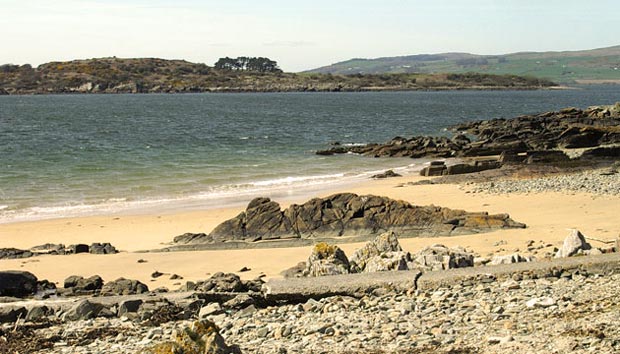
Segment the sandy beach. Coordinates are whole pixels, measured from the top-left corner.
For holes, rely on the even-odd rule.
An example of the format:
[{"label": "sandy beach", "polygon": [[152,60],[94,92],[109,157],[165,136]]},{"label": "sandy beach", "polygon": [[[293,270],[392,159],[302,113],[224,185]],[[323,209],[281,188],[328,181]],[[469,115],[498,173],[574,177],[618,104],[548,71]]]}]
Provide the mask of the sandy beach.
[{"label": "sandy beach", "polygon": [[[21,259],[0,261],[0,270],[28,270],[41,279],[47,279],[62,285],[63,280],[70,275],[90,276],[98,273],[106,282],[121,277],[137,279],[149,285],[151,289],[163,286],[174,289],[187,280],[201,280],[218,271],[237,272],[244,266],[252,270],[239,274],[244,278],[252,278],[264,274],[267,278],[280,276],[281,271],[305,260],[310,253],[310,247],[206,251],[143,253],[138,251],[162,248],[175,236],[188,232],[208,232],[221,222],[238,214],[243,208],[229,208],[177,213],[142,215],[103,216],[47,220],[6,224],[0,225],[0,247],[28,248],[45,243],[76,243],[109,242],[122,251],[115,255],[96,255],[84,254],[65,256],[43,256]],[[425,246],[440,243],[449,246],[463,246],[481,256],[519,252],[525,253],[527,241],[532,240],[539,244],[559,246],[570,228],[578,228],[588,237],[610,241],[620,234],[620,226],[617,222],[617,212],[620,208],[620,197],[595,195],[584,193],[549,192],[526,194],[503,194],[470,193],[466,186],[454,184],[428,185],[405,185],[409,182],[421,180],[417,175],[380,180],[369,180],[343,189],[342,191],[378,195],[404,200],[416,205],[434,205],[470,211],[487,211],[491,213],[509,213],[513,219],[528,224],[526,229],[501,230],[482,234],[446,237],[401,239],[401,244],[406,251],[414,252]],[[340,244],[348,255],[360,247],[362,243]],[[307,199],[293,200],[279,203],[284,207],[291,203],[302,203]],[[151,275],[155,270],[165,275],[153,280]],[[171,274],[181,275],[184,280],[169,280]],[[605,245],[592,240],[597,247]],[[330,191],[318,197],[334,193]],[[141,258],[147,262],[138,263]]]}]

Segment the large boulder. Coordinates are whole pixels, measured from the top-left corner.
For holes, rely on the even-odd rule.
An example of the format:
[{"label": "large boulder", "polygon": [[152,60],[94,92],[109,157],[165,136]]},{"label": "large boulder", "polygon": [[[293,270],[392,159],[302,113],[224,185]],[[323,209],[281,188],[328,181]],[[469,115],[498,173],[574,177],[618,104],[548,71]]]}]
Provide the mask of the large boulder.
[{"label": "large boulder", "polygon": [[119,278],[119,279],[109,282],[103,285],[101,289],[101,295],[128,295],[144,293],[149,291],[148,286],[144,284],[137,280],[126,279],[124,278]]},{"label": "large boulder", "polygon": [[114,246],[109,243],[92,243],[89,248],[89,252],[92,254],[113,254],[118,253],[118,252]]},{"label": "large boulder", "polygon": [[401,252],[402,250],[395,233],[392,231],[387,231],[366,244],[365,246],[355,252],[349,259],[350,267],[352,272],[360,272],[364,270],[369,260],[375,257],[380,257],[390,252]]},{"label": "large boulder", "polygon": [[363,272],[368,273],[375,272],[390,271],[409,270],[408,264],[411,260],[411,256],[409,252],[401,252],[386,252],[376,256],[372,257],[366,262]]},{"label": "large boulder", "polygon": [[373,236],[391,229],[406,235],[447,235],[479,232],[500,228],[522,228],[526,225],[513,221],[507,214],[489,215],[485,213],[474,213],[433,206],[415,206],[403,201],[371,195],[360,196],[352,193],[341,193],[324,198],[315,198],[301,205],[294,204],[283,211],[277,203],[267,198],[257,198],[251,201],[245,211],[217,226],[210,235],[200,236],[193,234],[178,236],[175,241],[186,244],[190,243],[220,241],[249,241],[268,240],[280,238],[307,238],[353,236]]},{"label": "large boulder", "polygon": [[562,258],[569,257],[575,255],[581,251],[589,250],[592,248],[590,244],[586,242],[584,235],[579,231],[575,229],[571,229],[569,235],[565,239],[561,248],[557,252],[555,256],[557,258]]},{"label": "large boulder", "polygon": [[24,297],[35,294],[37,290],[37,278],[32,273],[24,271],[0,271],[0,296],[20,297]]},{"label": "large boulder", "polygon": [[319,276],[330,275],[347,274],[350,270],[350,265],[345,253],[339,247],[322,242],[320,242],[314,246],[311,254],[306,264],[306,268],[304,271],[304,276]]},{"label": "large boulder", "polygon": [[86,299],[84,299],[77,303],[66,312],[64,314],[61,318],[65,321],[71,321],[84,320],[88,319],[95,318],[103,308],[102,304],[94,303]]},{"label": "large boulder", "polygon": [[70,289],[75,292],[93,291],[101,289],[103,286],[103,280],[100,276],[96,275],[86,278],[81,276],[73,275],[64,280],[64,289]]},{"label": "large boulder", "polygon": [[459,247],[455,248],[449,248],[443,245],[436,244],[421,250],[412,256],[413,261],[409,265],[409,269],[431,270],[429,271],[439,270],[443,270],[455,268],[472,267],[474,264],[474,255]]},{"label": "large boulder", "polygon": [[20,319],[25,318],[28,312],[26,308],[22,306],[4,306],[0,308],[0,323],[13,323]]},{"label": "large boulder", "polygon": [[208,280],[196,283],[196,289],[200,291],[207,292],[244,292],[248,290],[246,286],[239,276],[233,273],[229,273],[217,272],[211,276]]}]

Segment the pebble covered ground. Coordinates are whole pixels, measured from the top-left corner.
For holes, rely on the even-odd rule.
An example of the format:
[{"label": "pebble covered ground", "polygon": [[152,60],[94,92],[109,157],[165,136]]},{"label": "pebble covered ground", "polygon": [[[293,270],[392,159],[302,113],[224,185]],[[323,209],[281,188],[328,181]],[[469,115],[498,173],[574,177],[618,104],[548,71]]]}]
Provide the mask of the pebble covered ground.
[{"label": "pebble covered ground", "polygon": [[497,180],[492,182],[474,183],[467,186],[466,187],[470,193],[488,193],[497,194],[520,193],[561,192],[586,193],[591,193],[597,195],[620,195],[620,174],[616,168],[602,169],[563,175],[559,175],[550,177],[540,177],[528,179],[509,179]]},{"label": "pebble covered ground", "polygon": [[[606,276],[573,274],[554,278],[496,281],[457,285],[428,291],[412,290],[405,293],[384,292],[359,299],[337,296],[300,303],[258,309],[252,305],[237,311],[230,311],[209,316],[221,329],[221,333],[228,344],[237,344],[244,353],[544,353],[620,353],[620,304],[615,300],[620,290],[620,274]],[[58,336],[63,340],[39,353],[136,353],[153,344],[170,339],[174,329],[189,325],[190,321],[167,322],[157,326],[149,326],[124,318],[98,319],[72,322],[44,329],[36,336]]]}]

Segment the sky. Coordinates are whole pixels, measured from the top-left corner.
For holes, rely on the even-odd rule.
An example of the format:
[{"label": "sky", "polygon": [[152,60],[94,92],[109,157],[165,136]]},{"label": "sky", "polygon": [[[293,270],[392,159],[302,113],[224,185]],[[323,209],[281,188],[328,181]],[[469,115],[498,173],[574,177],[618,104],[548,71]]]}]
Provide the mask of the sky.
[{"label": "sky", "polygon": [[574,50],[598,48],[620,44],[620,0],[408,0],[218,0],[0,0],[0,63],[37,65],[45,62],[115,56],[124,58],[149,57],[180,59],[212,65],[219,57],[264,56],[277,61],[283,70],[294,72],[310,69],[349,59],[449,52],[468,52],[478,54],[502,54],[525,51]]}]

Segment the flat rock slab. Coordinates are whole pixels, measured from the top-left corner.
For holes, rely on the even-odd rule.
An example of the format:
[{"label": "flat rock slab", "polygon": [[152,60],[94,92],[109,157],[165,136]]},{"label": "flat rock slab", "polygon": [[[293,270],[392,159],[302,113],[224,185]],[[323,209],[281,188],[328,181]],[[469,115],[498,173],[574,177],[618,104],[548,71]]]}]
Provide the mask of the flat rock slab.
[{"label": "flat rock slab", "polygon": [[434,289],[465,282],[480,283],[510,278],[515,274],[537,278],[560,276],[578,271],[593,274],[615,273],[620,271],[620,253],[608,254],[557,259],[520,263],[461,268],[437,271],[422,272],[416,270],[383,272],[300,278],[273,279],[264,284],[263,288],[267,299],[275,300],[302,301],[309,298],[319,298],[334,295],[360,296],[379,288],[385,287],[394,291],[406,291],[412,289]]}]

